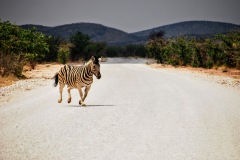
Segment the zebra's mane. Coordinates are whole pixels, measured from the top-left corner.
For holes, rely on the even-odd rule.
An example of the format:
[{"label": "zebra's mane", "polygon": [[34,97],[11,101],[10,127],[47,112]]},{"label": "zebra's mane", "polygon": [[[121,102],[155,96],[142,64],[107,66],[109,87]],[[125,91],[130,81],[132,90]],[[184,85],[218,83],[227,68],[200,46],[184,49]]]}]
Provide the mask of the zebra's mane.
[{"label": "zebra's mane", "polygon": [[95,61],[94,59],[94,61],[91,59],[83,64],[85,65],[83,66],[86,66],[90,64],[90,63],[99,64],[99,60],[97,56],[94,56]]},{"label": "zebra's mane", "polygon": [[90,60],[86,62],[85,61],[84,66],[88,66],[90,63],[94,63]]}]

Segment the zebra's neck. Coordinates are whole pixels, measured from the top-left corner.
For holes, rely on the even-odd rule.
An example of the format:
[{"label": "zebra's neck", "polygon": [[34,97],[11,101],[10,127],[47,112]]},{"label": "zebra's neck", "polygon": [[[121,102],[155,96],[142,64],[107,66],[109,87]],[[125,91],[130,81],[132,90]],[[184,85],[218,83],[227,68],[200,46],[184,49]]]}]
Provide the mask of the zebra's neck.
[{"label": "zebra's neck", "polygon": [[88,62],[84,65],[85,75],[86,77],[91,78],[93,77],[93,74],[91,69],[92,67],[92,62],[90,62],[92,61]]}]

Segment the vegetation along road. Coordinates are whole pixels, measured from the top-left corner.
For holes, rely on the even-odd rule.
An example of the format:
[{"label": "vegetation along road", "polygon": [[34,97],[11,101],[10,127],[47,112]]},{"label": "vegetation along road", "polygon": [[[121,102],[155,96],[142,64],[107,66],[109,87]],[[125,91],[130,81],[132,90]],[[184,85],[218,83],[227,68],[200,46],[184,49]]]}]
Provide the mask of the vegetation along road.
[{"label": "vegetation along road", "polygon": [[[205,159],[218,160],[227,159],[240,160],[240,92],[236,89],[195,77],[191,74],[172,70],[156,69],[148,67],[145,60],[115,58],[101,64],[101,73],[103,77],[99,80],[95,79],[86,101],[86,107],[78,106],[79,96],[77,90],[72,90],[72,104],[67,104],[67,91],[65,87],[63,98],[63,103],[57,104],[59,93],[58,88],[54,88],[50,79],[40,80],[41,85],[37,85],[32,88],[14,92],[10,95],[2,93],[0,107],[0,159],[33,159],[37,160],[48,159],[98,159],[111,160],[115,159],[160,160],[177,160],[190,159],[201,160]],[[55,71],[51,73],[53,77]]]}]

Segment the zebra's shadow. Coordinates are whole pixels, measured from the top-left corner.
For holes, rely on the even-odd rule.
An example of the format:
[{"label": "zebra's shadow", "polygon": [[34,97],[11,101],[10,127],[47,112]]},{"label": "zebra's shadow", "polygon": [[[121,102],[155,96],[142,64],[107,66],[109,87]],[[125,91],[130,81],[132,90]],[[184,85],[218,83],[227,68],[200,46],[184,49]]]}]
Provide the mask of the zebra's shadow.
[{"label": "zebra's shadow", "polygon": [[95,107],[112,107],[116,105],[103,105],[101,104],[97,105],[95,104],[93,105],[90,104],[85,106],[77,105],[65,105],[62,107],[75,107],[79,108],[77,107],[82,108]]}]

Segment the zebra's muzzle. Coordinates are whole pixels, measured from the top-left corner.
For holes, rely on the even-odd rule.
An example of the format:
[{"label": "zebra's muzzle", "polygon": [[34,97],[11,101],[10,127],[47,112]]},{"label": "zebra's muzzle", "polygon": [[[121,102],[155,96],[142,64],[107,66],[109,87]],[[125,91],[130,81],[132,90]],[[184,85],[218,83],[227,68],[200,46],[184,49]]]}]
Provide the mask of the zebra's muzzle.
[{"label": "zebra's muzzle", "polygon": [[100,74],[96,76],[98,80],[99,79],[101,78],[101,74]]}]

